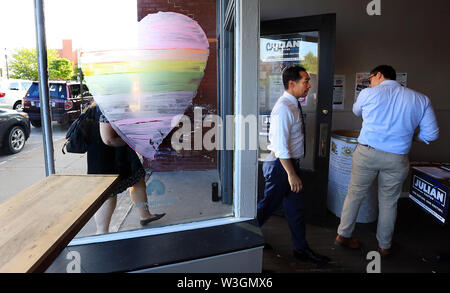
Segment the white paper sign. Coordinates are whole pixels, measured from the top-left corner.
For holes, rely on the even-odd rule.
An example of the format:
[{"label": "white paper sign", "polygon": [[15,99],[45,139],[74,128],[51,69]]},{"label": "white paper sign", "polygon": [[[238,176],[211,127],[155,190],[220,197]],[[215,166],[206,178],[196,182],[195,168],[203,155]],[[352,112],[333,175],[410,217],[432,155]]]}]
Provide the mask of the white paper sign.
[{"label": "white paper sign", "polygon": [[368,80],[370,73],[356,73],[355,88],[355,103],[360,93],[363,89],[368,88],[370,84]]},{"label": "white paper sign", "polygon": [[344,109],[345,86],[345,75],[335,75],[334,77],[333,92],[333,109]]},{"label": "white paper sign", "polygon": [[270,97],[269,98],[270,108],[274,108],[273,107],[277,101],[283,94],[285,89],[284,88],[283,82],[282,80],[282,76],[278,74],[273,74],[275,75],[270,75],[269,80],[269,93]]}]

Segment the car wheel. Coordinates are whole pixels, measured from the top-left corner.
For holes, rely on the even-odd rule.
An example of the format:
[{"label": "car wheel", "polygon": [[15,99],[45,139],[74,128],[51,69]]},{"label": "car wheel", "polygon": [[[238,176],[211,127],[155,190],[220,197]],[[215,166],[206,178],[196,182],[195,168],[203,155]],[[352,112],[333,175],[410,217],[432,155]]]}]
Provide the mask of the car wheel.
[{"label": "car wheel", "polygon": [[17,111],[21,111],[23,108],[22,103],[19,101],[15,103],[13,107],[13,109]]},{"label": "car wheel", "polygon": [[14,126],[10,131],[8,135],[7,136],[7,140],[6,144],[8,152],[14,154],[20,152],[24,147],[26,139],[25,133],[23,128],[19,126]]},{"label": "car wheel", "polygon": [[32,120],[30,121],[33,126],[38,128],[41,127],[41,121],[39,120]]}]

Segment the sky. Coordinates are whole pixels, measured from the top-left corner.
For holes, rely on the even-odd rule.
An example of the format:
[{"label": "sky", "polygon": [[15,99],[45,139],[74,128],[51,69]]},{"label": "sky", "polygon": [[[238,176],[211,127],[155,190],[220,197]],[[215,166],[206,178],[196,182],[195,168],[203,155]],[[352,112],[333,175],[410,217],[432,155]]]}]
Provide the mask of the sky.
[{"label": "sky", "polygon": [[[73,49],[80,49],[87,50],[120,48],[125,47],[131,42],[135,42],[134,28],[137,23],[137,0],[44,0],[45,17],[47,49],[62,49],[62,39],[73,39]],[[5,47],[10,52],[17,48],[36,48],[35,18],[34,11],[34,0],[0,0],[0,53],[4,54]]]}]

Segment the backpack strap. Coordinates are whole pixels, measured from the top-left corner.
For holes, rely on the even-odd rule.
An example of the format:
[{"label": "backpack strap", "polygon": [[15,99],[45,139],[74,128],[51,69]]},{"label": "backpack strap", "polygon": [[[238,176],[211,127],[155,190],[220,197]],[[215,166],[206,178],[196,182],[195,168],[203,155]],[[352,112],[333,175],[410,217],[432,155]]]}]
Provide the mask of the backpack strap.
[{"label": "backpack strap", "polygon": [[68,142],[68,140],[66,140],[66,141],[62,147],[62,149],[61,149],[63,154],[65,155],[67,153],[63,150],[65,149]]}]

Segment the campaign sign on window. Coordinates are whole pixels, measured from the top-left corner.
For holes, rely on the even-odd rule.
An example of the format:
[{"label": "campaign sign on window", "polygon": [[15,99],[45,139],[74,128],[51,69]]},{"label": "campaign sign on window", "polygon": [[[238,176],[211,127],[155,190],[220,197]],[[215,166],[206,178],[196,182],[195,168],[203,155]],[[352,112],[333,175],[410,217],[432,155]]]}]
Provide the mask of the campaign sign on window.
[{"label": "campaign sign on window", "polygon": [[443,226],[446,222],[448,207],[448,195],[449,187],[440,180],[414,169],[412,173],[412,178],[409,197],[427,213],[438,220]]}]

